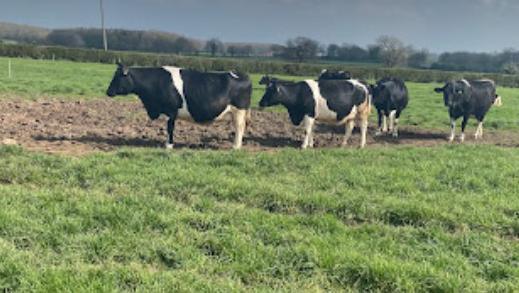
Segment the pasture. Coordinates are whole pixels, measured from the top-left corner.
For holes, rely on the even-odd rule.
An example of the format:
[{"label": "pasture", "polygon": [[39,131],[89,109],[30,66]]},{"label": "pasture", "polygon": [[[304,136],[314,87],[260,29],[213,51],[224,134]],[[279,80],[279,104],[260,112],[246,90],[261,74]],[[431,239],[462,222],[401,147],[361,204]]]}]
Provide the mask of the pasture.
[{"label": "pasture", "polygon": [[[72,62],[13,59],[13,78],[7,78],[7,59],[0,57],[0,139],[13,136],[24,147],[0,146],[0,289],[7,291],[273,291],[363,291],[510,292],[519,290],[519,150],[519,89],[499,88],[504,104],[503,108],[493,108],[487,117],[484,142],[473,143],[474,123],[469,123],[467,145],[447,144],[444,138],[448,131],[448,118],[441,96],[431,91],[437,84],[408,83],[411,100],[401,119],[401,142],[388,138],[370,139],[367,149],[360,150],[354,146],[344,149],[337,148],[343,130],[325,126],[317,132],[317,150],[297,150],[302,130],[289,125],[283,109],[254,113],[250,132],[245,136],[244,151],[229,151],[230,134],[225,125],[201,127],[179,124],[179,148],[169,152],[158,148],[165,139],[164,120],[149,122],[135,97],[108,99],[103,95],[116,66]],[[255,107],[262,94],[263,86],[257,85],[260,75],[253,75]]]}]

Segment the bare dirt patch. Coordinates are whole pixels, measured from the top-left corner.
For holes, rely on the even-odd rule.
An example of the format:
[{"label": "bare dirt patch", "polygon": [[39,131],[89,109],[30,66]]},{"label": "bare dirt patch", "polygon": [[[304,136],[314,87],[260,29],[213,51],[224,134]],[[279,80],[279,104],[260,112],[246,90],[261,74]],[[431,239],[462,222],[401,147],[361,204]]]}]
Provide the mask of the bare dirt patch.
[{"label": "bare dirt patch", "polygon": [[[162,117],[154,121],[150,121],[139,101],[124,102],[106,99],[90,101],[0,101],[0,141],[7,139],[13,140],[27,149],[56,153],[81,154],[97,151],[110,151],[123,146],[155,148],[162,147],[166,139],[166,118]],[[298,147],[303,137],[303,129],[292,125],[286,113],[278,113],[253,111],[251,123],[248,125],[244,141],[244,148],[250,150],[265,150],[283,147]],[[177,120],[175,132],[175,148],[212,149],[231,149],[234,135],[230,117],[226,120],[208,125],[199,125]],[[446,144],[447,129],[440,131],[420,129],[416,127],[401,126],[399,139],[395,139],[389,136],[373,137],[374,129],[370,128],[368,139],[368,147],[401,145],[430,146]],[[315,133],[315,147],[339,147],[344,133],[344,126],[317,125]],[[476,143],[515,147],[519,146],[519,135],[513,132],[493,131],[486,131],[483,141]],[[350,147],[358,147],[360,139],[357,130],[353,135]],[[469,128],[466,144],[474,144],[472,133]]]}]

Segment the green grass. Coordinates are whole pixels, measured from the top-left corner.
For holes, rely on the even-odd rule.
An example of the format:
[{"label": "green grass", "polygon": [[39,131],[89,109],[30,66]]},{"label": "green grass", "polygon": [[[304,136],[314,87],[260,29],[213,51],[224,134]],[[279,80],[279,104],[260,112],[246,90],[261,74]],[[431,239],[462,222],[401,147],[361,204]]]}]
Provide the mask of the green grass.
[{"label": "green grass", "polygon": [[124,150],[111,154],[100,154],[77,158],[29,153],[16,148],[0,147],[0,287],[23,291],[108,291],[117,290],[164,291],[187,290],[197,291],[262,290],[343,290],[471,292],[519,290],[519,207],[518,188],[519,150],[486,146],[453,146],[449,147],[310,151],[286,150],[275,153],[181,151],[173,153],[159,150]]},{"label": "green grass", "polygon": [[[128,149],[79,157],[71,157],[28,152],[16,147],[0,147],[0,291],[71,291],[75,292],[114,291],[357,291],[519,292],[519,150],[512,148],[452,145],[433,148],[400,147],[384,148],[307,150],[282,149],[275,152],[192,151],[186,150]],[[13,79],[7,79],[7,59],[0,57],[0,98],[5,99],[57,99],[70,100],[103,98],[115,66],[82,63],[13,59]],[[409,83],[411,102],[400,123],[425,128],[446,128],[448,118],[440,96],[432,93],[435,84]],[[492,109],[486,122],[488,129],[518,130],[519,89],[499,88],[505,106]],[[255,105],[261,96],[264,87],[257,85],[260,75],[253,75]]]}]

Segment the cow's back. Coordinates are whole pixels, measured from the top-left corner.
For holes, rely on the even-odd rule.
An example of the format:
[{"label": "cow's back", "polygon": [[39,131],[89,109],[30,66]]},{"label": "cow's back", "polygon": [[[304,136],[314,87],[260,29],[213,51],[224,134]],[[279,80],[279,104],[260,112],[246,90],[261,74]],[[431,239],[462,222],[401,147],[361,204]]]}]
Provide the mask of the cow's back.
[{"label": "cow's back", "polygon": [[469,82],[471,86],[471,97],[469,101],[469,108],[472,115],[480,116],[486,114],[491,107],[495,99],[496,94],[496,90],[495,83],[490,80],[475,80]]}]

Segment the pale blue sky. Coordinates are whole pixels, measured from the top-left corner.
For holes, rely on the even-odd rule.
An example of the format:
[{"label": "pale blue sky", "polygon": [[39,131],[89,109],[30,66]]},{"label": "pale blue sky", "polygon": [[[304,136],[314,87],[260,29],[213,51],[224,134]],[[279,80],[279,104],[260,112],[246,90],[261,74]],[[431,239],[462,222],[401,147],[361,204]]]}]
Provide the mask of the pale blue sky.
[{"label": "pale blue sky", "polygon": [[[459,50],[478,51],[499,51],[505,48],[519,48],[519,0],[341,0],[104,0],[108,27],[134,29],[152,29],[179,33],[191,37],[202,39],[217,37],[225,41],[270,42],[283,43],[289,38],[297,36],[307,36],[324,43],[352,43],[363,45],[371,44],[381,34],[391,34],[418,48],[427,48],[435,52]],[[69,27],[99,27],[99,0],[0,0],[0,21],[13,22],[54,28]]]}]

